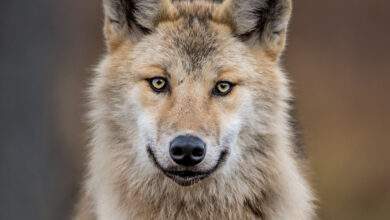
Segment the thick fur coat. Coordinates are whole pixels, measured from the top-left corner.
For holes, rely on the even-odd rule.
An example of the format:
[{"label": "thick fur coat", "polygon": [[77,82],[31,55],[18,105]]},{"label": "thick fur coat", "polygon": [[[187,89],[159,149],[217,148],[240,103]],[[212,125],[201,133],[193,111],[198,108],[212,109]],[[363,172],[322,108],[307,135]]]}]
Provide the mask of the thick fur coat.
[{"label": "thick fur coat", "polygon": [[[305,160],[299,153],[289,113],[291,98],[287,77],[280,66],[279,60],[285,46],[287,28],[292,8],[290,0],[229,0],[223,1],[185,0],[103,0],[105,19],[104,31],[106,39],[107,51],[97,70],[89,90],[90,98],[90,111],[88,115],[91,133],[89,148],[88,168],[81,200],[77,207],[76,219],[122,220],[133,219],[287,219],[297,220],[314,219],[313,194],[305,177]],[[169,146],[173,139],[181,134],[198,136],[208,147],[202,162],[192,167],[179,166],[170,156]]]}]

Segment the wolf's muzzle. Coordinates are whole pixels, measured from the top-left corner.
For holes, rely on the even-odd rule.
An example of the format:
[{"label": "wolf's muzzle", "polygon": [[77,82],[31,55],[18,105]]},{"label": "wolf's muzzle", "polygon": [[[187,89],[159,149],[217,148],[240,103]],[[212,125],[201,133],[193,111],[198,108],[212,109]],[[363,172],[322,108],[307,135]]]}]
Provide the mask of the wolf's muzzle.
[{"label": "wolf's muzzle", "polygon": [[206,153],[206,144],[199,138],[195,136],[189,135],[180,135],[173,140],[170,144],[170,148],[169,152],[171,157],[177,164],[188,167],[194,166],[202,162],[205,157]]}]

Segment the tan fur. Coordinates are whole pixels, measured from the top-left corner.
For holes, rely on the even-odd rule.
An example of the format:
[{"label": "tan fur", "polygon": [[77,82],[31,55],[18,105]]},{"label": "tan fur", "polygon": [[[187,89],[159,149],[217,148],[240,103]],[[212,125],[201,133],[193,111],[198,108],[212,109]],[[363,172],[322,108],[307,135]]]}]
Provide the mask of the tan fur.
[{"label": "tan fur", "polygon": [[[140,31],[126,27],[109,6],[109,0],[104,0],[106,13],[105,30],[108,52],[98,67],[90,89],[90,111],[88,116],[91,126],[91,135],[88,173],[81,201],[78,207],[75,219],[123,220],[132,219],[287,219],[299,220],[314,219],[313,195],[304,175],[304,162],[294,153],[293,134],[289,123],[288,102],[291,98],[288,82],[279,65],[279,58],[285,44],[286,32],[285,26],[276,33],[267,26],[260,40],[250,39],[244,42],[235,38],[241,22],[233,17],[235,12],[234,1],[226,1],[222,4],[214,4],[209,1],[163,1],[154,6],[160,10],[151,10],[136,18],[153,32],[145,36]],[[220,151],[229,149],[229,155],[223,165],[208,177],[190,186],[181,186],[164,175],[147,156],[146,147],[151,145],[157,160],[164,166],[174,166],[166,155],[167,144],[175,136],[183,133],[195,134],[206,140],[210,151],[198,169],[208,169],[215,164]],[[172,90],[166,94],[155,94],[150,88],[146,79],[157,76],[168,77]],[[213,97],[209,93],[218,80],[227,80],[236,84],[231,94],[225,97]],[[291,1],[280,1],[287,3],[281,19],[287,25],[291,10]],[[202,23],[206,17],[208,25]]]}]

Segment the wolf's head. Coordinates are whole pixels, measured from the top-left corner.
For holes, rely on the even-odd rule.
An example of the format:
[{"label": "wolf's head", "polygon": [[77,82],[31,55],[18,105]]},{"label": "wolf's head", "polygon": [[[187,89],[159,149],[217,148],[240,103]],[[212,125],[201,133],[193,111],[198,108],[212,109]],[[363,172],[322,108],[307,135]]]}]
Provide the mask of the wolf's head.
[{"label": "wolf's head", "polygon": [[283,75],[278,67],[278,61],[285,44],[286,31],[291,9],[291,0],[230,0],[226,1],[146,0],[104,0],[105,18],[105,33],[108,53],[99,70],[99,76],[93,89],[94,103],[93,119],[104,125],[109,141],[106,147],[132,158],[131,164],[124,164],[151,178],[163,173],[180,185],[190,185],[208,177],[216,171],[231,174],[240,169],[240,164],[248,157],[243,155],[262,151],[261,138],[277,131],[285,100],[288,96]]}]

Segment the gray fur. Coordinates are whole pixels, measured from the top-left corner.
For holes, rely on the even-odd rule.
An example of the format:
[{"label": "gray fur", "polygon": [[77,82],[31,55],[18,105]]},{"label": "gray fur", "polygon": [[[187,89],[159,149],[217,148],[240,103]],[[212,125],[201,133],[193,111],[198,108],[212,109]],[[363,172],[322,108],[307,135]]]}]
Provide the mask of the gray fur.
[{"label": "gray fur", "polygon": [[[314,218],[313,195],[305,176],[304,159],[297,157],[294,134],[289,115],[291,95],[287,78],[279,64],[278,59],[284,47],[285,33],[289,17],[291,1],[253,1],[233,0],[233,8],[231,2],[217,3],[210,1],[165,1],[169,8],[157,8],[157,1],[132,1],[104,0],[107,18],[112,20],[105,23],[106,41],[111,48],[101,62],[89,90],[90,110],[88,117],[91,127],[90,150],[86,180],[76,219],[120,220],[137,219],[215,219],[310,220]],[[202,162],[191,168],[180,167],[169,156],[169,143],[176,137],[183,134],[194,134],[205,142],[208,149]],[[195,179],[187,184],[181,184],[166,174],[171,169],[208,173],[203,179]],[[149,87],[148,78],[165,76],[171,89],[163,94],[157,94]],[[224,97],[215,97],[212,92],[217,82],[226,80],[233,82],[235,86],[230,94]],[[219,9],[232,18],[226,20]],[[148,34],[144,33],[141,28],[147,28]],[[165,17],[160,13],[171,13]],[[247,42],[258,42],[255,46]]]},{"label": "gray fur", "polygon": [[261,38],[271,38],[275,35],[277,35],[286,30],[288,25],[290,15],[291,5],[291,0],[234,0],[233,15],[234,21],[236,25],[236,34],[241,37],[246,38],[251,37],[254,35]]}]

